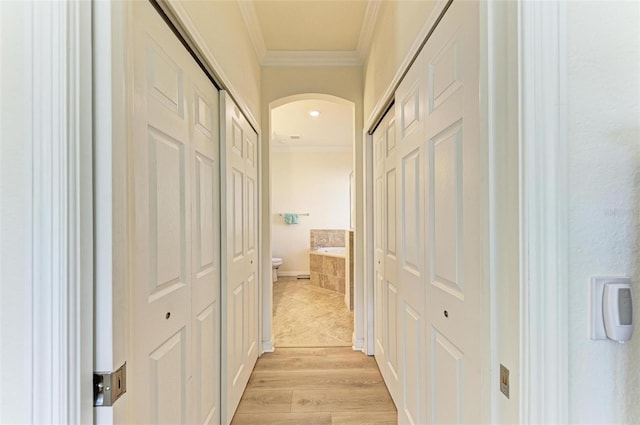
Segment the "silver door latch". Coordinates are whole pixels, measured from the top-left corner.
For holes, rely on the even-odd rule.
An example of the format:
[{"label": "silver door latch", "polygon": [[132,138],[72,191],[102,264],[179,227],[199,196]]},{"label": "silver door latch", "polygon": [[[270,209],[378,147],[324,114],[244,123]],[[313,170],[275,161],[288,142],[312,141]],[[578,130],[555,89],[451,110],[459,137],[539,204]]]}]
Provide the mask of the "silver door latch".
[{"label": "silver door latch", "polygon": [[98,372],[94,373],[94,406],[112,406],[119,397],[126,392],[126,361],[119,369],[114,372]]}]

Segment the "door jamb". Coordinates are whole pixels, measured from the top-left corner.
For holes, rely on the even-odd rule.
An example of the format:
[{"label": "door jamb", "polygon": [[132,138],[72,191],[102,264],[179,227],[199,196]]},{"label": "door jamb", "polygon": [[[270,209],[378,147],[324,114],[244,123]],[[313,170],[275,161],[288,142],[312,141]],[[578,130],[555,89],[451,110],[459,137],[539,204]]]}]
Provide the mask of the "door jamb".
[{"label": "door jamb", "polygon": [[34,423],[84,423],[93,421],[93,226],[92,77],[92,24],[91,17],[92,3],[78,0],[68,2],[28,5],[31,21],[23,22],[31,33],[32,49],[28,51],[25,63],[30,69],[31,103],[36,106],[31,112],[33,192],[32,241],[32,322],[33,326],[32,393],[40,395],[31,402],[31,418]]},{"label": "door jamb", "polygon": [[520,322],[521,344],[520,423],[568,423],[568,289],[567,285],[568,253],[567,227],[568,161],[566,138],[566,4],[558,0],[547,2],[518,1],[520,124],[520,253],[521,274],[520,279],[521,311]]}]

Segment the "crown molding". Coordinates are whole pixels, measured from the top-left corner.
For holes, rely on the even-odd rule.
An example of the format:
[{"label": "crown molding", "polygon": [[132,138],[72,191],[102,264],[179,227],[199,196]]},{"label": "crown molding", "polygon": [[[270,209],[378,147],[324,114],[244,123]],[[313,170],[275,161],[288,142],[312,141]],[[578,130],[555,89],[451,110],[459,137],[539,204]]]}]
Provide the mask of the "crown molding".
[{"label": "crown molding", "polygon": [[253,1],[249,0],[238,0],[237,2],[247,30],[259,62],[262,62],[267,52],[266,46],[260,24],[254,6]]},{"label": "crown molding", "polygon": [[377,20],[382,2],[381,0],[369,0],[366,7],[365,14],[358,39],[357,48],[358,53],[361,59],[365,59],[367,55],[372,42],[375,25]]},{"label": "crown molding", "polygon": [[337,66],[361,66],[363,63],[358,51],[353,50],[351,51],[267,51],[262,61],[262,65],[266,67],[285,67],[289,66],[312,67],[320,67],[324,66],[328,67]]},{"label": "crown molding", "polygon": [[356,50],[346,51],[282,51],[268,50],[264,38],[254,5],[252,0],[236,0],[257,57],[261,65],[267,67],[287,67],[292,66],[307,67],[362,66],[371,44],[374,30],[382,2],[381,0],[368,0],[357,44]]}]

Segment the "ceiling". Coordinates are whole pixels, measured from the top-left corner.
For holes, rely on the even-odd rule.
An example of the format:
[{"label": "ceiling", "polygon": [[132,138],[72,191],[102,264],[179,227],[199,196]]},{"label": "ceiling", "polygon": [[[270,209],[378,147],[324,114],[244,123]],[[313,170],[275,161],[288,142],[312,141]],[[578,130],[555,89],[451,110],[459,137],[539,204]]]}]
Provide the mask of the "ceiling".
[{"label": "ceiling", "polygon": [[343,65],[360,66],[370,45],[373,29],[380,5],[380,0],[238,0],[239,5],[257,55],[263,66],[322,66]]},{"label": "ceiling", "polygon": [[[339,102],[323,99],[306,99],[291,102],[273,109],[271,113],[271,146],[273,151],[304,151],[308,152],[329,151],[351,151],[354,137],[354,116],[353,105],[346,102]],[[320,112],[319,116],[313,117],[308,113],[315,110]]]},{"label": "ceiling", "polygon": [[[237,0],[253,45],[262,66],[360,66],[370,46],[374,25],[378,15],[380,0]],[[351,151],[354,137],[354,112],[352,104],[320,96],[314,98],[298,99],[271,110],[271,146],[274,151]],[[313,110],[320,111],[320,115],[314,118],[308,114]]]}]

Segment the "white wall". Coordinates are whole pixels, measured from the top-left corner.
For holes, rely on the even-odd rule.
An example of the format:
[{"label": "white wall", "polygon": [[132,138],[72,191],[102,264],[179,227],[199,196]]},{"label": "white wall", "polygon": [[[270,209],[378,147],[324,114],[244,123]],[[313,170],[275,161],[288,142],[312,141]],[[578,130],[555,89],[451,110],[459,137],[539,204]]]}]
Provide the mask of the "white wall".
[{"label": "white wall", "polygon": [[[569,383],[570,423],[640,423],[640,333],[638,317],[640,304],[640,2],[567,2],[567,58],[569,178],[570,189],[569,206],[569,336]],[[591,341],[588,336],[588,292],[589,278],[594,275],[627,275],[632,277],[636,315],[636,328],[633,340],[623,345],[606,341]]]},{"label": "white wall", "polygon": [[[349,175],[351,173],[353,160],[351,152],[273,152],[271,156],[272,182],[272,252],[274,256],[283,258],[282,272],[292,272],[309,273],[309,264],[310,229],[348,229],[350,224]],[[301,213],[310,213],[309,217],[301,216],[299,224],[289,225],[277,214],[286,212]]]},{"label": "white wall", "polygon": [[30,22],[33,18],[30,12],[31,4],[27,2],[0,2],[0,122],[0,341],[0,423],[31,423],[33,419],[31,401],[33,356],[32,325],[32,294],[34,281],[32,271],[33,249],[32,244],[33,202],[32,143],[31,124],[32,116],[31,93],[32,85],[29,58],[31,46]]},{"label": "white wall", "polygon": [[364,91],[364,119],[366,120],[400,68],[405,57],[414,43],[421,30],[434,8],[436,2],[432,0],[422,0],[420,1],[383,1],[380,7],[379,17],[375,27],[370,50],[365,64],[364,75],[365,82]]},{"label": "white wall", "polygon": [[237,2],[233,1],[178,0],[176,4],[186,11],[192,24],[188,29],[197,31],[204,42],[205,46],[200,46],[208,60],[215,61],[219,67],[216,71],[224,74],[232,85],[237,91],[233,94],[241,106],[245,104],[259,125],[261,120],[260,113],[260,89],[261,71],[260,64],[250,39]]}]

